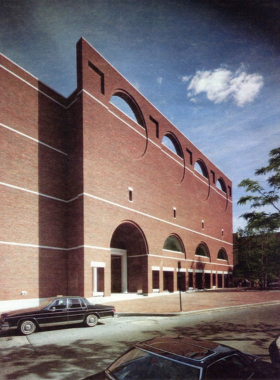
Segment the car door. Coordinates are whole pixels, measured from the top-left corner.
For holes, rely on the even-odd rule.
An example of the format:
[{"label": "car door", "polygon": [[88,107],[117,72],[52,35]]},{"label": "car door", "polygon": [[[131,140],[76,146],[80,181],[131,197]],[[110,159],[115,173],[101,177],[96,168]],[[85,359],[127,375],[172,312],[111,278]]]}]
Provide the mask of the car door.
[{"label": "car door", "polygon": [[57,299],[52,302],[37,319],[38,322],[41,327],[55,325],[60,325],[67,324],[68,322],[67,303],[67,299],[65,298],[60,298],[62,299]]},{"label": "car door", "polygon": [[68,319],[69,323],[82,323],[84,320],[85,314],[87,310],[87,308],[85,304],[81,299],[77,298],[68,298]]}]

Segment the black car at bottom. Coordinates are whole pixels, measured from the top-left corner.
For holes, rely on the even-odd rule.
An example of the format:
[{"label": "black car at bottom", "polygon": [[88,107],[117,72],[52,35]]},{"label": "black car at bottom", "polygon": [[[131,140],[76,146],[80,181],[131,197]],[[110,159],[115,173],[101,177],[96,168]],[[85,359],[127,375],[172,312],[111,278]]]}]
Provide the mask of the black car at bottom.
[{"label": "black car at bottom", "polygon": [[189,339],[185,336],[162,336],[136,344],[113,363],[106,370],[86,378],[88,380],[114,379],[131,380],[148,380],[152,379],[165,380],[187,379],[188,380],[217,380],[268,379],[273,380],[279,379],[279,375],[275,374],[272,364],[260,360],[258,357],[246,354],[236,349],[215,342],[194,340]]},{"label": "black car at bottom", "polygon": [[99,318],[110,317],[115,317],[115,310],[114,306],[111,306],[99,304],[91,304],[86,298],[74,296],[62,297],[54,297],[45,299],[38,307],[11,311],[2,313],[0,319],[0,329],[4,331],[15,330],[16,329],[24,335],[29,335],[36,331],[37,328],[42,327],[63,325],[72,324],[83,323],[87,326],[92,327],[98,323]]}]

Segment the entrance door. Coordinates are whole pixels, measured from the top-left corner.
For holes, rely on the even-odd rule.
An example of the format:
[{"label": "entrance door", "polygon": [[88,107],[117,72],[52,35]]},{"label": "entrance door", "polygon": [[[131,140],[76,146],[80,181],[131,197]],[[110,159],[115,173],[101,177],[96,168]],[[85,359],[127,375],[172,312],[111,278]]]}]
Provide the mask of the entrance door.
[{"label": "entrance door", "polygon": [[112,247],[111,252],[111,292],[114,293],[126,293],[127,291],[127,252],[126,250],[118,249],[113,249]]},{"label": "entrance door", "polygon": [[112,256],[111,261],[111,292],[114,293],[121,293],[122,291],[122,280],[121,282],[122,277],[121,262],[121,257],[119,256]]}]

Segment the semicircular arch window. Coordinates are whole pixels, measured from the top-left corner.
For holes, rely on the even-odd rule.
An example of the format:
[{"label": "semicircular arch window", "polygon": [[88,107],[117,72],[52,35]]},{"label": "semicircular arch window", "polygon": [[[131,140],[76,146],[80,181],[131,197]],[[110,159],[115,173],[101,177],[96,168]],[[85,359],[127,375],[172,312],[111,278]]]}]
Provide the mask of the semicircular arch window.
[{"label": "semicircular arch window", "polygon": [[122,112],[138,124],[144,128],[145,128],[145,125],[143,116],[137,104],[132,97],[130,97],[127,93],[120,91],[115,92],[109,101],[115,106]]},{"label": "semicircular arch window", "polygon": [[206,245],[202,243],[198,245],[196,249],[195,255],[198,256],[203,256],[209,258],[210,256],[209,251]]},{"label": "semicircular arch window", "polygon": [[183,153],[180,145],[176,138],[171,134],[165,134],[162,140],[162,144],[165,146],[175,154],[182,158],[183,158]]},{"label": "semicircular arch window", "polygon": [[226,260],[227,261],[228,259],[226,251],[222,248],[218,251],[218,259],[222,260]]},{"label": "semicircular arch window", "polygon": [[202,161],[196,161],[195,166],[194,164],[194,169],[203,176],[208,179],[209,177],[207,169],[205,165]]},{"label": "semicircular arch window", "polygon": [[183,247],[179,239],[174,235],[170,235],[165,241],[163,247],[164,250],[168,250],[178,252],[183,252]]},{"label": "semicircular arch window", "polygon": [[217,187],[218,188],[225,193],[226,193],[226,186],[223,179],[221,178],[220,177],[217,181],[216,185]]}]

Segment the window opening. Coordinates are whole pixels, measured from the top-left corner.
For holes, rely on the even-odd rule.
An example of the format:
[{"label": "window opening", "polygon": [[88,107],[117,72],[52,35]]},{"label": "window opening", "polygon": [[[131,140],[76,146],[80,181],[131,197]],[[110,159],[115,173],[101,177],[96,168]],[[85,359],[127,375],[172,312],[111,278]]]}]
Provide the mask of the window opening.
[{"label": "window opening", "polygon": [[205,244],[199,244],[197,248],[196,249],[195,255],[198,256],[200,256],[209,257],[209,253],[207,248]]},{"label": "window opening", "polygon": [[135,122],[144,128],[145,128],[145,124],[143,116],[140,109],[134,99],[127,93],[122,90],[119,90],[111,97],[110,102]]},{"label": "window opening", "polygon": [[202,220],[202,228],[204,231],[204,220]]},{"label": "window opening", "polygon": [[223,260],[228,260],[227,254],[225,250],[222,248],[218,251],[218,259]]},{"label": "window opening", "polygon": [[163,137],[162,142],[162,144],[172,151],[175,154],[182,158],[183,158],[183,155],[181,147],[175,137],[171,134],[167,134]]},{"label": "window opening", "polygon": [[203,176],[208,179],[209,175],[208,177],[208,171],[207,171],[206,167],[203,162],[200,161],[196,161],[194,168],[195,170]]},{"label": "window opening", "polygon": [[173,216],[175,220],[177,216],[177,211],[175,207],[173,209]]},{"label": "window opening", "polygon": [[132,202],[133,200],[133,189],[131,188],[129,188],[129,201]]},{"label": "window opening", "polygon": [[179,252],[183,252],[183,248],[181,243],[177,237],[173,235],[171,235],[165,240],[164,244],[163,249],[168,250]]},{"label": "window opening", "polygon": [[222,178],[219,178],[216,184],[217,188],[218,188],[225,193],[226,193],[226,187],[224,182]]}]

